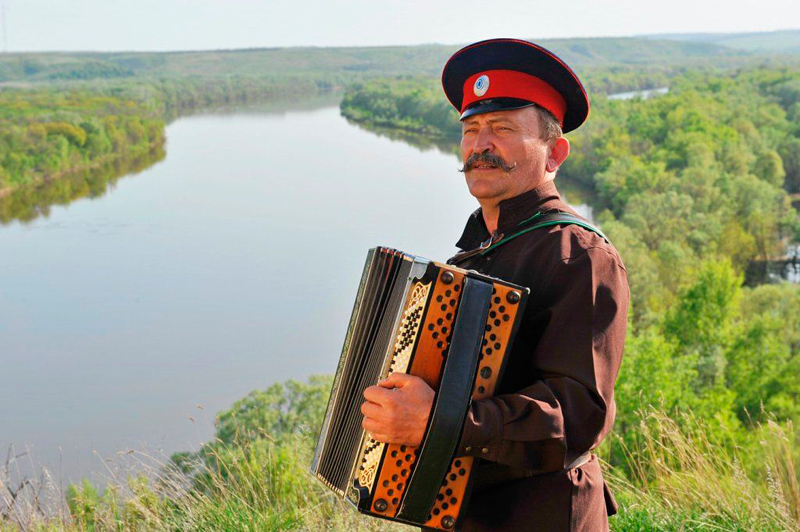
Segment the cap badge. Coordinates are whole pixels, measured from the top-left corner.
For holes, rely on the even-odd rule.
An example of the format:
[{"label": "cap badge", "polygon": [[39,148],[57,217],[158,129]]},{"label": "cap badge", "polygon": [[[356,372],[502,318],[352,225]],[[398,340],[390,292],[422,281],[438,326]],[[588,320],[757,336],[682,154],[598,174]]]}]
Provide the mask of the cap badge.
[{"label": "cap badge", "polygon": [[473,91],[475,95],[479,97],[485,95],[488,90],[490,82],[488,75],[481,75],[474,83]]}]

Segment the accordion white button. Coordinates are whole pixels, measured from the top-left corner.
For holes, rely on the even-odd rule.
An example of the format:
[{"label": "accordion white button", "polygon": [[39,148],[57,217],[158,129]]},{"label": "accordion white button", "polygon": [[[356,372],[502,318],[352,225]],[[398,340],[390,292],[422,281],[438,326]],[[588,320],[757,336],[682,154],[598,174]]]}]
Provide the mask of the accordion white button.
[{"label": "accordion white button", "polygon": [[467,446],[464,451],[468,453],[472,451],[472,447],[471,446]]},{"label": "accordion white button", "polygon": [[489,452],[489,448],[485,447],[481,449],[481,452],[485,454]]}]

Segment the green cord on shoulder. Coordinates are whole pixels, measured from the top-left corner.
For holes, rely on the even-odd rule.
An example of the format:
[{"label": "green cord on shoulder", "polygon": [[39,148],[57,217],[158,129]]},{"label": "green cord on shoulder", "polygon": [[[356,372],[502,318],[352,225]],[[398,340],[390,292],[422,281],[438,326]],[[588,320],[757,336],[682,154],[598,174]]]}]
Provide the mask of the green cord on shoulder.
[{"label": "green cord on shoulder", "polygon": [[604,239],[607,243],[611,243],[607,236],[599,229],[586,221],[566,212],[537,212],[535,215],[519,223],[517,231],[503,238],[479,253],[483,255],[525,233],[538,229],[555,225],[577,225],[593,232],[597,234]]}]

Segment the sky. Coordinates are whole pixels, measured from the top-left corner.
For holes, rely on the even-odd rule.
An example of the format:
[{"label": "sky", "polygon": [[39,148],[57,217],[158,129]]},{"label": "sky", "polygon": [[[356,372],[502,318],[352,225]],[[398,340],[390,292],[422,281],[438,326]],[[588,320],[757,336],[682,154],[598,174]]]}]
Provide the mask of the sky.
[{"label": "sky", "polygon": [[545,38],[642,35],[662,33],[725,32],[750,32],[800,28],[800,0],[671,0],[656,2],[637,0],[568,0],[560,1],[502,0],[92,0],[0,0],[3,39],[0,43],[4,51],[161,51],[303,46],[367,46],[433,43],[457,44],[495,37]]}]

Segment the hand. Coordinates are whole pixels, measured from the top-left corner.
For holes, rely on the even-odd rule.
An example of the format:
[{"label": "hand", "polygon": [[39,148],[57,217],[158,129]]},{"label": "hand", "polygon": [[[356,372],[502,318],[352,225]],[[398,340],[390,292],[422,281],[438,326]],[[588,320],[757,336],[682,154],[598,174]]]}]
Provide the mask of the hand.
[{"label": "hand", "polygon": [[363,395],[367,401],[362,404],[361,411],[365,416],[362,425],[372,438],[380,442],[417,446],[421,445],[432,407],[435,393],[425,381],[418,377],[402,373],[392,373],[388,378],[366,389]]}]

